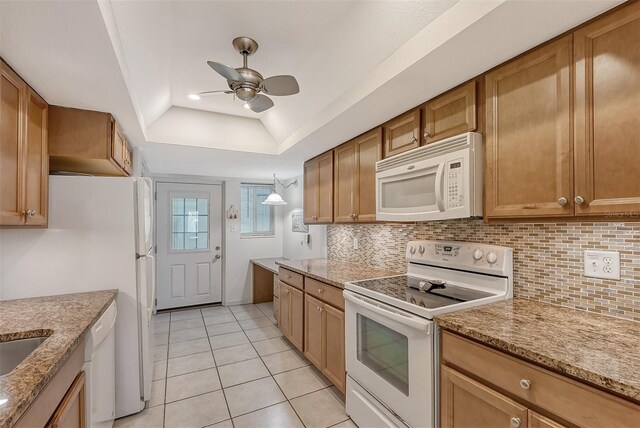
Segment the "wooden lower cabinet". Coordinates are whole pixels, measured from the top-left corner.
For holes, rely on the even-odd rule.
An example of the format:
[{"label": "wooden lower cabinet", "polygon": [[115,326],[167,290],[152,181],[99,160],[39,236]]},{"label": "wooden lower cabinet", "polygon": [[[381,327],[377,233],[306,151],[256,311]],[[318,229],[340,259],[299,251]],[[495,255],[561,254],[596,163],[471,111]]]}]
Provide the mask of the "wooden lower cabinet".
[{"label": "wooden lower cabinet", "polygon": [[529,410],[528,413],[528,424],[527,424],[529,428],[565,428],[565,425],[560,424],[554,421],[531,410]]},{"label": "wooden lower cabinet", "polygon": [[285,337],[289,337],[290,333],[290,327],[291,323],[290,316],[290,287],[280,281],[279,286],[279,309],[278,326],[281,331]]},{"label": "wooden lower cabinet", "polygon": [[83,428],[86,426],[85,403],[85,373],[83,370],[76,378],[49,422],[46,428]]},{"label": "wooden lower cabinet", "polygon": [[304,349],[304,297],[304,293],[296,288],[286,284],[281,281],[279,285],[280,292],[279,303],[279,328],[285,337],[302,352]]},{"label": "wooden lower cabinet", "polygon": [[323,310],[324,304],[310,295],[305,293],[305,338],[304,355],[317,367],[322,369],[323,361],[323,330],[325,330],[323,324]]}]

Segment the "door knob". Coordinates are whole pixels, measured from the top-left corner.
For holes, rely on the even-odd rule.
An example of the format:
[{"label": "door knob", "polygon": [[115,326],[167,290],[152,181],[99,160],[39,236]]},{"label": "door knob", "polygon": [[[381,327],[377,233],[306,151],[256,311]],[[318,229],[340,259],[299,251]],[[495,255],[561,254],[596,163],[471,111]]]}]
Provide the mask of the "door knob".
[{"label": "door knob", "polygon": [[583,204],[585,201],[583,197],[579,195],[574,198],[574,202],[579,205]]},{"label": "door knob", "polygon": [[214,256],[214,260],[212,261],[215,261],[221,258],[221,255],[217,254]]},{"label": "door knob", "polygon": [[215,250],[219,250],[222,248],[220,246],[216,246],[215,249]]}]

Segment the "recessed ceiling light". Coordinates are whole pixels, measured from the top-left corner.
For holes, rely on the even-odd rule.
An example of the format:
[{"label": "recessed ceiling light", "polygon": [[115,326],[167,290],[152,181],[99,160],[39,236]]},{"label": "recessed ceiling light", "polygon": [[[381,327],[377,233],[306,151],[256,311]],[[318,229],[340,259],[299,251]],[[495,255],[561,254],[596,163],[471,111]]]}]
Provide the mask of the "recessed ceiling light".
[{"label": "recessed ceiling light", "polygon": [[194,100],[199,100],[202,98],[199,95],[195,94],[189,94],[188,97],[189,99]]},{"label": "recessed ceiling light", "polygon": [[250,109],[250,107],[248,103],[244,103],[243,106],[244,108],[249,109]]}]

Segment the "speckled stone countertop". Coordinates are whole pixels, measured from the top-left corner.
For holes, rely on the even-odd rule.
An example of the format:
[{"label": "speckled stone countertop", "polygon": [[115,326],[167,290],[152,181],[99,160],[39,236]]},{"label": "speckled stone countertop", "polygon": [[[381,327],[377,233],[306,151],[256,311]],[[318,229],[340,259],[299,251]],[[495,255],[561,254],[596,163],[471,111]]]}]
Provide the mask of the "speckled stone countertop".
[{"label": "speckled stone countertop", "polygon": [[443,328],[471,338],[482,343],[507,352],[557,372],[571,376],[636,401],[640,403],[640,323],[601,315],[527,299],[514,299],[435,317],[436,322]]},{"label": "speckled stone countertop", "polygon": [[117,296],[118,290],[105,290],[101,291],[5,301],[0,301],[0,342],[40,336],[49,336],[45,341],[13,370],[0,378],[0,427],[12,427],[77,347],[86,331],[94,324]]},{"label": "speckled stone countertop", "polygon": [[334,260],[322,259],[307,259],[303,260],[294,260],[276,261],[277,264],[293,271],[343,289],[345,282],[363,280],[391,276],[401,275],[400,273],[374,268],[368,266]]},{"label": "speckled stone countertop", "polygon": [[277,261],[285,261],[289,259],[281,257],[276,258],[271,258],[253,259],[249,260],[254,264],[266,269],[272,272],[277,273],[278,269]]}]

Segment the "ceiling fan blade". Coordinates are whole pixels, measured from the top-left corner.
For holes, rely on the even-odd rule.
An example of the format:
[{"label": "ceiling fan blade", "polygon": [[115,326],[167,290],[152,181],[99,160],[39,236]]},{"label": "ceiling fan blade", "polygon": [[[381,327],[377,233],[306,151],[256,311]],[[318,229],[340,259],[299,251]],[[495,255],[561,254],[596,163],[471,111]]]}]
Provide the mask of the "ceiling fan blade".
[{"label": "ceiling fan blade", "polygon": [[262,112],[274,106],[273,101],[268,97],[264,95],[260,94],[252,100],[248,102],[248,104],[251,110],[257,113]]},{"label": "ceiling fan blade", "polygon": [[215,90],[213,91],[207,91],[196,93],[196,95],[200,96],[204,96],[213,95],[218,93],[233,94],[234,92],[230,90]]},{"label": "ceiling fan blade", "polygon": [[215,71],[228,80],[244,82],[244,78],[238,73],[238,71],[231,67],[220,63],[211,61],[207,61],[207,64]]},{"label": "ceiling fan blade", "polygon": [[285,96],[297,94],[299,91],[299,86],[297,80],[292,75],[276,75],[278,76],[273,76],[266,79],[262,82],[262,86],[265,93],[275,96]]}]

